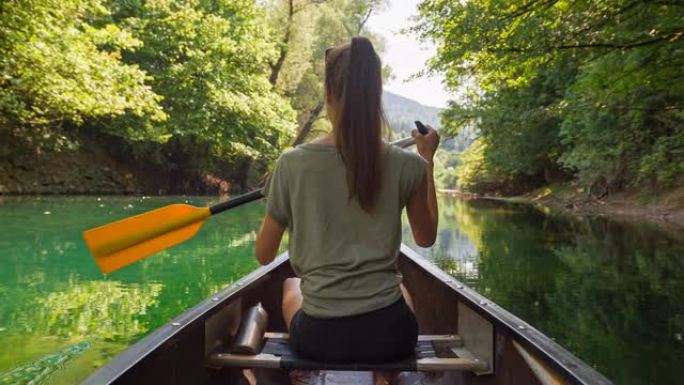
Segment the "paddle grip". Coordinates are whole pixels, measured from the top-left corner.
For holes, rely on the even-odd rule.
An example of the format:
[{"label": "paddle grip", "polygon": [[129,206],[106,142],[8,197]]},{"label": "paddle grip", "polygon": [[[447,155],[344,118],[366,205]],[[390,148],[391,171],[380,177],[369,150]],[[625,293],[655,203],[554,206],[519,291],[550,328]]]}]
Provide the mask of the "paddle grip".
[{"label": "paddle grip", "polygon": [[425,125],[420,121],[415,121],[414,124],[416,125],[417,129],[421,135],[424,135],[428,134],[429,131]]}]

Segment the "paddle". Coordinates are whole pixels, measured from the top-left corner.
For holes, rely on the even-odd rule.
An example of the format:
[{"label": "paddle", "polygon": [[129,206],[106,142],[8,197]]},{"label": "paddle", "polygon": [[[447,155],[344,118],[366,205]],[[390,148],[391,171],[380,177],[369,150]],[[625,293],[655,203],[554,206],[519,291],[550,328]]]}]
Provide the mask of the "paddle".
[{"label": "paddle", "polygon": [[[199,231],[205,220],[211,216],[263,197],[262,189],[258,189],[209,207],[197,207],[185,204],[174,204],[84,231],[83,236],[87,245],[100,269],[105,273],[110,273],[146,257],[192,238]],[[416,143],[413,138],[404,138],[391,143],[403,148]],[[427,129],[417,122],[418,129],[423,134],[427,133]]]}]

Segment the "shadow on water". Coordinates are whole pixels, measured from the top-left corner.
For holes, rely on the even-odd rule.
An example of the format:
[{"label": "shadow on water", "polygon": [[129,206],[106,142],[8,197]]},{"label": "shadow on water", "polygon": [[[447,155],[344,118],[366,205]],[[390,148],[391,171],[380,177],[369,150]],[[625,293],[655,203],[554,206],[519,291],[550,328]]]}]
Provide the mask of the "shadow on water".
[{"label": "shadow on water", "polygon": [[[422,254],[456,277],[462,280],[503,307],[529,322],[619,384],[675,384],[681,378],[678,370],[684,363],[684,236],[677,238],[647,223],[621,223],[602,218],[573,217],[528,205],[485,200],[466,201],[443,197],[440,203],[441,213],[438,243],[434,248],[421,250]],[[404,239],[410,239],[406,228]]]}]

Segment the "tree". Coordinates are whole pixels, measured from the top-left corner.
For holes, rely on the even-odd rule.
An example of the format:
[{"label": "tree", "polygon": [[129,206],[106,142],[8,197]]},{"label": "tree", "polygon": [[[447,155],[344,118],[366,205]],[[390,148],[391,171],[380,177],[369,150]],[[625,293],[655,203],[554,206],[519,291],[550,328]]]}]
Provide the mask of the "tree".
[{"label": "tree", "polygon": [[142,4],[131,2],[112,2],[116,10],[113,18],[128,27],[143,44],[140,49],[123,53],[124,60],[138,65],[151,76],[152,88],[164,98],[161,104],[169,117],[162,125],[161,130],[192,147],[206,148],[211,156],[232,159],[246,157],[253,158],[273,158],[293,131],[293,113],[286,100],[271,90],[268,80],[268,63],[275,54],[275,47],[268,39],[268,28],[258,22],[261,16],[252,1],[206,1],[194,0],[182,1],[160,0]]},{"label": "tree", "polygon": [[[277,59],[271,66],[273,70],[271,77],[272,83],[277,91],[291,98],[293,106],[297,112],[298,130],[293,144],[302,143],[315,127],[324,109],[323,90],[324,53],[326,48],[347,41],[353,36],[361,34],[370,35],[364,28],[369,17],[384,7],[387,0],[280,0],[271,2],[269,6],[272,23],[280,28],[276,31],[281,42]],[[376,44],[376,49],[382,49],[382,42],[380,38],[371,36]]]},{"label": "tree", "polygon": [[456,2],[425,0],[420,5],[421,18],[413,29],[424,38],[436,40],[439,54],[431,61],[431,70],[445,72],[449,87],[471,87],[462,106],[451,105],[456,122],[448,125],[456,131],[465,124],[476,124],[488,144],[483,159],[515,180],[546,170],[563,169],[599,195],[645,181],[663,185],[681,183],[684,168],[683,111],[684,89],[681,69],[684,64],[684,7],[676,2],[623,0],[575,1],[551,0],[525,0],[506,2],[483,0]]},{"label": "tree", "polygon": [[0,2],[0,129],[35,142],[40,145],[56,146],[70,142],[63,128],[80,124],[87,120],[126,115],[145,116],[151,121],[160,122],[166,117],[158,103],[161,98],[146,85],[146,75],[138,66],[122,63],[121,55],[122,50],[135,51],[142,43],[125,30],[112,23],[92,23],[94,19],[106,18],[108,11],[101,0],[27,1]]}]

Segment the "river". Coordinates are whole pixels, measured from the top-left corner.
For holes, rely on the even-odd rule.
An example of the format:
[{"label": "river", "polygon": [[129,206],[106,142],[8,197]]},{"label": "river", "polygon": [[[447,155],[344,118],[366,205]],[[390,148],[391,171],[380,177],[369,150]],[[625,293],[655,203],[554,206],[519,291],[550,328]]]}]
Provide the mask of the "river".
[{"label": "river", "polygon": [[[679,380],[678,370],[684,363],[684,232],[665,232],[647,223],[624,224],[601,218],[575,217],[527,205],[478,200],[468,201],[440,196],[440,232],[435,247],[417,251],[492,300],[540,329],[620,385],[675,384]],[[80,238],[81,230],[178,201],[202,206],[215,200],[204,197],[80,197],[16,198],[0,197],[0,384],[75,384],[134,342],[204,298],[215,293],[258,266],[250,254],[264,206],[259,203],[250,204],[209,219],[196,238],[105,277],[99,272]],[[405,241],[411,245],[409,229],[405,226]]]}]

